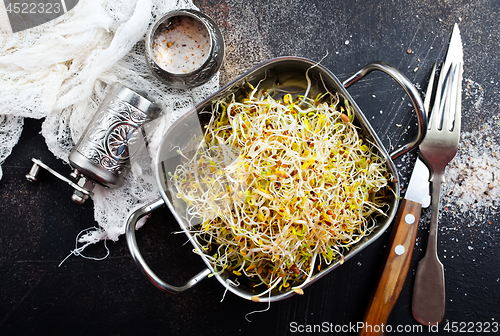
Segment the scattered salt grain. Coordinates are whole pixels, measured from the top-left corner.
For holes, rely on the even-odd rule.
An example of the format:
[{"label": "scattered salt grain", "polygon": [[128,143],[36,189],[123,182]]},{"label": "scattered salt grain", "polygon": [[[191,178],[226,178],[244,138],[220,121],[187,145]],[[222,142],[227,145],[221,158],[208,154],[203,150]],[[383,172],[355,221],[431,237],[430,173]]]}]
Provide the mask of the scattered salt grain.
[{"label": "scattered salt grain", "polygon": [[498,138],[498,133],[492,129],[487,127],[479,131],[468,133],[463,133],[462,138],[457,155],[447,168],[446,173],[446,183],[443,189],[443,193],[446,204],[449,203],[453,204],[463,213],[476,209],[496,207],[500,196],[500,187],[498,179],[500,175],[500,146],[488,143],[486,139]]}]

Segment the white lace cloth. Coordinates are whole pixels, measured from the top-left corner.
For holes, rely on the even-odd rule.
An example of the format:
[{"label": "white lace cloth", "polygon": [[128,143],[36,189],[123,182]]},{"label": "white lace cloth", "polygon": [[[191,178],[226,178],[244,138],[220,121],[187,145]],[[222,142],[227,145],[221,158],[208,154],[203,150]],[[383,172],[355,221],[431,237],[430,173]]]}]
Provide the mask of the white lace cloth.
[{"label": "white lace cloth", "polygon": [[[78,140],[112,84],[117,81],[134,90],[145,92],[163,108],[165,114],[157,121],[158,125],[151,141],[150,152],[154,152],[168,126],[181,115],[218,89],[219,82],[218,75],[205,85],[192,90],[176,90],[170,89],[154,78],[148,69],[144,57],[144,37],[149,25],[158,17],[171,10],[183,8],[196,8],[190,0],[80,0],[77,6],[66,14],[41,26],[14,34],[10,31],[4,5],[0,4],[0,177],[2,179],[1,165],[11,153],[21,134],[24,118],[45,118],[41,132],[46,141],[49,150],[57,157],[67,162],[69,153]],[[94,243],[104,239],[116,240],[123,233],[126,220],[131,212],[159,196],[152,176],[141,167],[135,167],[126,178],[124,186],[117,189],[95,188],[93,197],[95,218],[100,228],[88,231],[79,238],[80,243]],[[26,157],[26,163],[30,162],[31,157]]]}]

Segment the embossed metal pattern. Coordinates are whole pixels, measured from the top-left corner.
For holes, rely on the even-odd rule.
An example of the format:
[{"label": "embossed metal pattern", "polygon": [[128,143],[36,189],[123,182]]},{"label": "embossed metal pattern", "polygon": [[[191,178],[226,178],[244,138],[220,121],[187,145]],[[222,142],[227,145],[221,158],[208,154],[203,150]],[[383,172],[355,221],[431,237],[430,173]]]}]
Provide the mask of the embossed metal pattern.
[{"label": "embossed metal pattern", "polygon": [[126,174],[130,168],[130,159],[134,154],[130,149],[139,150],[137,145],[142,140],[136,130],[147,122],[157,117],[160,112],[160,107],[144,96],[123,86],[119,83],[115,83],[95,114],[83,135],[69,155],[70,164],[82,175],[106,187],[115,188],[122,185]]},{"label": "embossed metal pattern", "polygon": [[128,168],[130,155],[129,150],[133,135],[137,128],[145,122],[148,118],[147,114],[117,97],[115,97],[110,102],[107,108],[101,111],[99,116],[87,131],[87,138],[82,141],[82,145],[76,150],[96,165],[101,167],[114,174],[120,174],[120,171]]}]

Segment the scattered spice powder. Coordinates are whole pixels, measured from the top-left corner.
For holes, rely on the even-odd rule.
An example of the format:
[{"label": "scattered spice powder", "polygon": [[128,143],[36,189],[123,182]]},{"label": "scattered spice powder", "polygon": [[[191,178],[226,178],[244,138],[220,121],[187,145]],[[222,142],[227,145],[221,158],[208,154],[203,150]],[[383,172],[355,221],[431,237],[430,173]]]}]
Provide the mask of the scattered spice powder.
[{"label": "scattered spice powder", "polygon": [[178,16],[173,18],[166,24],[160,26],[154,37],[152,49],[154,57],[159,66],[170,73],[179,74],[183,74],[190,73],[202,66],[208,57],[211,46],[209,35],[207,30],[202,23],[193,18],[186,16]]},{"label": "scattered spice powder", "polygon": [[[463,213],[470,213],[471,209],[484,212],[489,208],[496,210],[500,193],[500,186],[498,181],[500,176],[500,115],[495,115],[485,120],[480,129],[469,132],[462,132],[458,150],[455,157],[448,166],[445,173],[446,182],[443,186],[442,195],[445,207],[452,207]],[[482,94],[479,90],[475,97],[476,101],[472,106],[473,109],[481,110]],[[468,79],[465,94],[466,99],[470,99],[473,82]]]}]

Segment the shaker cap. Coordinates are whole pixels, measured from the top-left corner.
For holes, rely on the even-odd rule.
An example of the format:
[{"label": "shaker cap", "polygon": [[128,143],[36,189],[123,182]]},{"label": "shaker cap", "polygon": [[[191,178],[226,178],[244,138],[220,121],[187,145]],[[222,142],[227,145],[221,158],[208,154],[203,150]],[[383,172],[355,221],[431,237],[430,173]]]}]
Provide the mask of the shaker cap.
[{"label": "shaker cap", "polygon": [[161,112],[161,108],[155,103],[151,101],[145,97],[146,95],[142,93],[139,93],[128,88],[119,83],[115,83],[110,91],[114,92],[114,95],[131,105],[137,108],[143,112],[151,119],[157,118],[160,112]]}]

